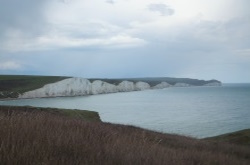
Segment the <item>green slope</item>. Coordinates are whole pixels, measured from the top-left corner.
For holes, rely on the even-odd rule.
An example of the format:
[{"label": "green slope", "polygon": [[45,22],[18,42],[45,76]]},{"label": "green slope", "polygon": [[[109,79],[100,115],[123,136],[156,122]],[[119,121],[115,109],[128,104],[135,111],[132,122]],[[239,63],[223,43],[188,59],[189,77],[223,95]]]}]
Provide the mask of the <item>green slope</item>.
[{"label": "green slope", "polygon": [[51,76],[36,76],[18,75],[0,75],[0,98],[17,98],[20,93],[22,93],[39,88],[40,88],[47,84],[57,82],[67,78],[69,78],[70,77]]},{"label": "green slope", "polygon": [[2,113],[8,115],[8,116],[20,114],[20,115],[30,113],[43,113],[58,116],[65,117],[69,118],[82,119],[86,121],[101,121],[99,114],[97,112],[85,110],[67,109],[49,108],[36,107],[28,106],[0,106],[0,113]]},{"label": "green slope", "polygon": [[235,132],[225,134],[213,137],[205,138],[205,140],[217,142],[225,142],[229,143],[242,145],[246,145],[250,146],[250,129],[247,129],[243,130]]}]

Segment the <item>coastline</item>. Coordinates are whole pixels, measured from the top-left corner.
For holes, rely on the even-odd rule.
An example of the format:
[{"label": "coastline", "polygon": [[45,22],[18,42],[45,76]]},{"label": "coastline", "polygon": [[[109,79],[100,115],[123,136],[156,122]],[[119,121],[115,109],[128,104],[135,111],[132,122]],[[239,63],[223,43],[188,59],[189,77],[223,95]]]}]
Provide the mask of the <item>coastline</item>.
[{"label": "coastline", "polygon": [[[37,97],[21,98],[20,97],[16,98],[0,98],[0,101],[6,101],[17,100],[28,99],[45,98],[54,98],[67,97],[71,97],[88,96],[99,95],[115,93],[133,92],[138,92],[146,90],[159,90],[171,88],[189,88],[206,87],[220,87],[224,85],[222,84],[218,85],[208,85],[194,86],[190,85],[186,86],[171,86],[160,88],[155,88],[151,87],[147,89],[138,90],[126,91],[111,92],[105,93],[92,94],[90,93],[91,94],[86,94],[82,95],[82,94],[77,95],[73,95],[69,96],[68,95],[62,96],[53,96]],[[30,92],[29,90],[28,92]]]},{"label": "coastline", "polygon": [[171,87],[184,87],[207,86],[221,86],[221,82],[217,80],[208,80],[208,81],[196,79],[184,78],[171,78],[167,77],[145,78],[137,78],[115,79],[89,79],[77,77],[65,77],[33,76],[0,76],[0,100],[11,100],[33,98],[45,98],[81,96],[112,93],[123,92],[139,91],[151,89],[161,89]]}]

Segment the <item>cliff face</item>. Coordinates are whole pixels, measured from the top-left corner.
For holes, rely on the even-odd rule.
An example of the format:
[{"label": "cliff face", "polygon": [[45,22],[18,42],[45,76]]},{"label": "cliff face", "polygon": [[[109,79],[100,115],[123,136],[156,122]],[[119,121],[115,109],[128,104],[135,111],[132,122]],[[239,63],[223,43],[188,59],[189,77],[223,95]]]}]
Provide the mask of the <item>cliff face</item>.
[{"label": "cliff face", "polygon": [[21,95],[19,95],[19,98],[32,98],[49,97],[70,96],[71,96],[94,95],[99,94],[122,92],[136,91],[150,89],[150,85],[147,83],[143,82],[139,82],[135,83],[128,81],[123,81],[117,85],[111,84],[100,80],[96,80],[91,83],[88,79],[80,78],[70,78],[54,83],[45,85],[44,87],[34,90],[25,93]]},{"label": "cliff face", "polygon": [[172,86],[166,82],[161,82],[161,83],[157,85],[152,87],[152,89],[161,89],[166,88]]},{"label": "cliff face", "polygon": [[28,98],[47,97],[66,96],[72,96],[87,95],[92,94],[92,84],[87,79],[77,78],[70,78],[54,83],[48,84],[41,88],[27,92],[21,95],[19,95],[19,98]]},{"label": "cliff face", "polygon": [[221,83],[219,82],[210,82],[204,85],[205,86],[221,86]]},{"label": "cliff face", "polygon": [[[150,89],[161,89],[166,88],[171,86],[176,87],[185,87],[192,86],[192,85],[185,83],[177,83],[174,85],[170,85],[170,84],[166,82],[162,82],[156,85],[151,87],[149,83],[140,81],[136,82],[129,81],[125,80],[118,83],[117,85],[100,80],[89,81],[88,79],[80,78],[69,78],[58,82],[45,85],[44,87],[23,93],[17,98],[33,98],[50,97],[71,96],[75,96],[92,95],[110,93],[123,92],[138,91]],[[204,85],[209,86],[217,86],[222,84],[215,82],[211,82]]]},{"label": "cliff face", "polygon": [[173,86],[176,87],[188,87],[192,86],[192,85],[185,83],[177,83]]},{"label": "cliff face", "polygon": [[118,89],[120,92],[128,92],[136,90],[135,89],[134,83],[129,81],[122,81],[120,84],[119,82]]}]

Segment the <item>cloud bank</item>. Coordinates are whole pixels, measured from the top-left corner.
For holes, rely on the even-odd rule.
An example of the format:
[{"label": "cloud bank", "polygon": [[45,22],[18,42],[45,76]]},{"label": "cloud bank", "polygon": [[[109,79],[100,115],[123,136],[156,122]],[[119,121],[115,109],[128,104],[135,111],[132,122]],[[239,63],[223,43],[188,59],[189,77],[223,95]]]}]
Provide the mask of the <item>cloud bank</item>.
[{"label": "cloud bank", "polygon": [[148,5],[148,9],[154,12],[158,12],[163,16],[167,16],[172,15],[174,14],[174,10],[172,9],[168,6],[164,4],[158,3],[160,4],[150,4]]},{"label": "cloud bank", "polygon": [[250,58],[249,54],[250,44],[250,13],[248,8],[250,4],[249,0],[203,0],[199,1],[193,0],[188,1],[182,0],[169,1],[165,0],[160,1],[150,0],[94,0],[90,1],[74,0],[39,0],[35,2],[31,0],[9,0],[1,2],[0,11],[0,74],[24,74],[65,75],[85,77],[139,77],[162,76],[187,77],[207,79],[215,78],[227,82],[250,82],[247,70],[250,70]]}]

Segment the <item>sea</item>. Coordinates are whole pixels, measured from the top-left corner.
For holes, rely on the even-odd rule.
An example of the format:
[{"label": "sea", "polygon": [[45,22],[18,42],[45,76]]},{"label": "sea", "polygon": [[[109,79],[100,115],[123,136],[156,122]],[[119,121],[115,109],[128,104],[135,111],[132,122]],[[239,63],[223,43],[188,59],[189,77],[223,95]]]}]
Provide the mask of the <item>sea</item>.
[{"label": "sea", "polygon": [[139,91],[118,93],[96,95],[72,97],[43,98],[0,101],[0,105],[8,105],[46,107],[50,107],[71,109],[90,110],[98,112],[103,122],[131,125],[159,132],[177,134],[198,138],[202,138],[214,136],[222,134],[250,128],[250,84],[224,84],[221,86],[217,87],[207,87],[203,86],[197,87],[172,87],[163,89]]}]

